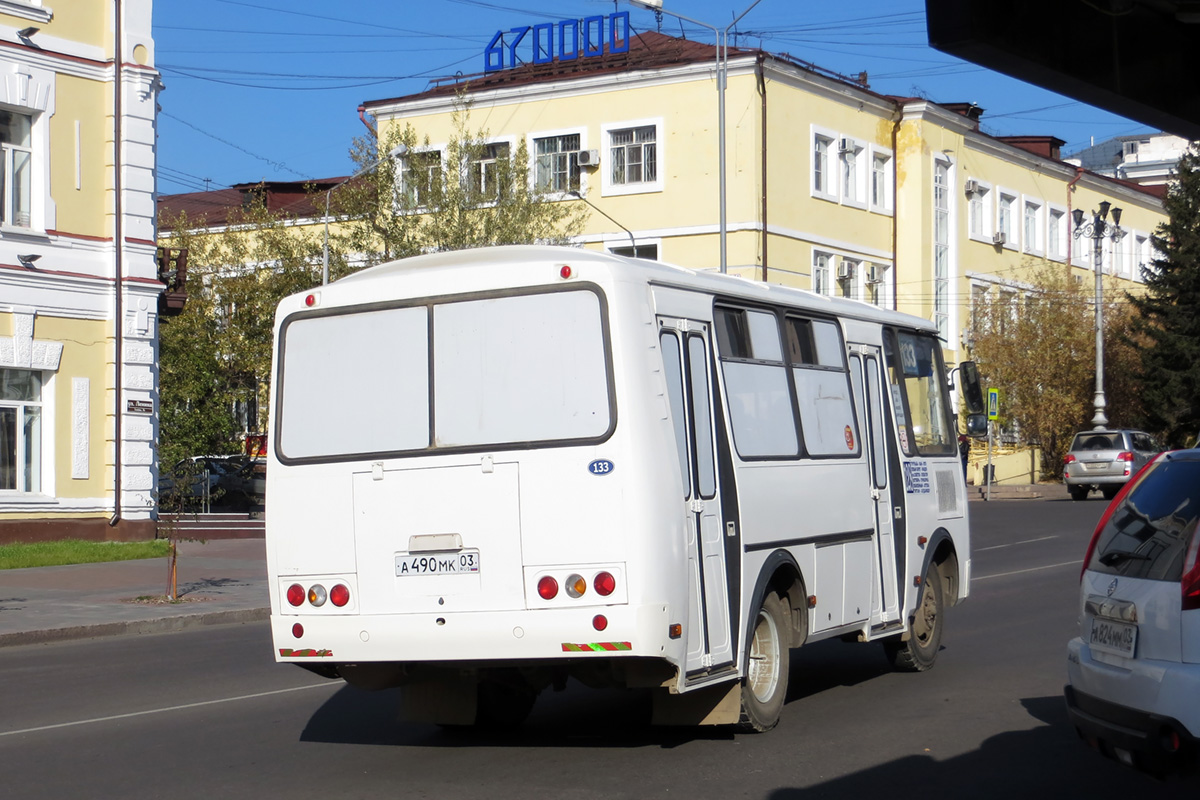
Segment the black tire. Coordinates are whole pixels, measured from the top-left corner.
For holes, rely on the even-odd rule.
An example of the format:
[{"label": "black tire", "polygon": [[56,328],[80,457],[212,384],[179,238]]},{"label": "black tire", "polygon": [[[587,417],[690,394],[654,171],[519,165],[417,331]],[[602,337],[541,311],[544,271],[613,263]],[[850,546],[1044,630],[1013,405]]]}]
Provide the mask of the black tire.
[{"label": "black tire", "polygon": [[742,680],[739,728],[748,732],[766,732],[778,724],[787,693],[790,666],[789,649],[789,621],[788,610],[782,599],[775,593],[769,593],[764,598],[761,608],[753,621],[746,675]]},{"label": "black tire", "polygon": [[931,563],[923,580],[921,594],[911,621],[907,640],[897,638],[884,641],[885,649],[895,669],[899,671],[914,672],[926,671],[934,665],[942,638],[944,602],[940,573],[936,565]]},{"label": "black tire", "polygon": [[1088,487],[1074,486],[1069,486],[1068,490],[1073,501],[1082,501],[1087,499],[1089,492]]},{"label": "black tire", "polygon": [[1102,488],[1103,497],[1107,501],[1111,501],[1120,491],[1122,487],[1120,486],[1106,486]]},{"label": "black tire", "polygon": [[489,730],[508,730],[520,727],[528,717],[534,706],[538,692],[529,686],[484,680],[478,685],[476,727]]}]

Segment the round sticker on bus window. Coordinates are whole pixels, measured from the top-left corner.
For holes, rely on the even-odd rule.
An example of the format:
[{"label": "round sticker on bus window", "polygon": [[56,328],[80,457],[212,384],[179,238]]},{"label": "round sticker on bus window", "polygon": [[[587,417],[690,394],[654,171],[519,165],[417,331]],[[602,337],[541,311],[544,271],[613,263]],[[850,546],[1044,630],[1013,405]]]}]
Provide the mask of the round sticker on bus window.
[{"label": "round sticker on bus window", "polygon": [[588,471],[594,475],[601,476],[606,475],[612,472],[614,468],[614,464],[610,460],[604,459],[598,459],[591,462],[588,466]]},{"label": "round sticker on bus window", "polygon": [[850,425],[846,425],[844,431],[845,439],[847,446],[850,451],[854,451],[854,433]]}]

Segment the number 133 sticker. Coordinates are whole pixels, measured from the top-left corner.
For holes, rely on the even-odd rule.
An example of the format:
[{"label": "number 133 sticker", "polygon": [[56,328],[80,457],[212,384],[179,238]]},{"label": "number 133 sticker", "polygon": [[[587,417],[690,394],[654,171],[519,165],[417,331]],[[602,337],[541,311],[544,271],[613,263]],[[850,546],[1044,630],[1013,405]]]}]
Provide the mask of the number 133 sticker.
[{"label": "number 133 sticker", "polygon": [[598,459],[589,463],[587,469],[591,474],[599,476],[607,475],[613,471],[615,467],[612,461],[605,459]]}]

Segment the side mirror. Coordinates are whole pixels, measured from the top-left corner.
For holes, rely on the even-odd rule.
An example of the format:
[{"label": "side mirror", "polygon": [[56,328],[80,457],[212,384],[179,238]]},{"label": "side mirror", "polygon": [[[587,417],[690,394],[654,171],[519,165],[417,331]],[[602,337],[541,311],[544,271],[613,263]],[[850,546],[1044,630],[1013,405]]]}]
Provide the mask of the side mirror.
[{"label": "side mirror", "polygon": [[983,414],[985,409],[982,391],[977,366],[974,361],[965,361],[960,363],[959,368],[963,398],[969,415]]},{"label": "side mirror", "polygon": [[966,433],[973,438],[986,438],[988,429],[988,421],[986,415],[982,414],[971,414],[967,416],[966,425]]}]

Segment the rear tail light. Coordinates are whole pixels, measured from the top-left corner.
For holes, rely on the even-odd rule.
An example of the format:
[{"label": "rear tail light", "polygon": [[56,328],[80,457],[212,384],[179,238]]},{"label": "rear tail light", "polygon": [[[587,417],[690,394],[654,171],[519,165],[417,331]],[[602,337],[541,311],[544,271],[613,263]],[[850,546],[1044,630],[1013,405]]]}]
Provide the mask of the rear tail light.
[{"label": "rear tail light", "polygon": [[607,597],[612,594],[615,589],[615,579],[613,575],[606,571],[602,571],[595,576],[593,580],[593,585],[598,595]]},{"label": "rear tail light", "polygon": [[1104,529],[1116,509],[1120,505],[1131,490],[1151,471],[1152,467],[1168,454],[1164,453],[1157,456],[1142,467],[1137,474],[1127,482],[1109,504],[1099,521],[1088,544],[1080,574],[1081,583],[1092,559],[1100,534]]},{"label": "rear tail light", "polygon": [[336,584],[330,591],[329,598],[333,605],[340,608],[344,607],[348,604],[350,597],[349,588],[343,584]]},{"label": "rear tail light", "polygon": [[1182,596],[1181,607],[1184,611],[1200,608],[1200,563],[1198,563],[1198,551],[1200,551],[1200,536],[1194,526],[1191,532],[1191,538],[1184,564],[1184,570],[1181,580],[1181,592]]},{"label": "rear tail light", "polygon": [[559,587],[557,582],[552,576],[544,576],[538,580],[537,588],[538,594],[545,600],[549,600],[557,596]]},{"label": "rear tail light", "polygon": [[1068,465],[1075,462],[1077,460],[1075,455],[1068,453],[1064,458],[1064,465]]},{"label": "rear tail light", "polygon": [[1131,472],[1132,464],[1134,457],[1133,452],[1126,451],[1121,453],[1117,456],[1117,461],[1125,463],[1124,474],[1128,476]]},{"label": "rear tail light", "polygon": [[287,599],[290,605],[296,607],[300,606],[304,602],[306,595],[305,589],[299,584],[292,584],[287,591]]},{"label": "rear tail light", "polygon": [[566,579],[566,590],[569,596],[573,598],[577,598],[581,597],[586,593],[587,587],[587,582],[581,575],[573,574]]},{"label": "rear tail light", "polygon": [[308,590],[308,600],[311,605],[315,607],[319,607],[323,606],[327,599],[327,593],[324,587],[319,584],[315,584]]}]

